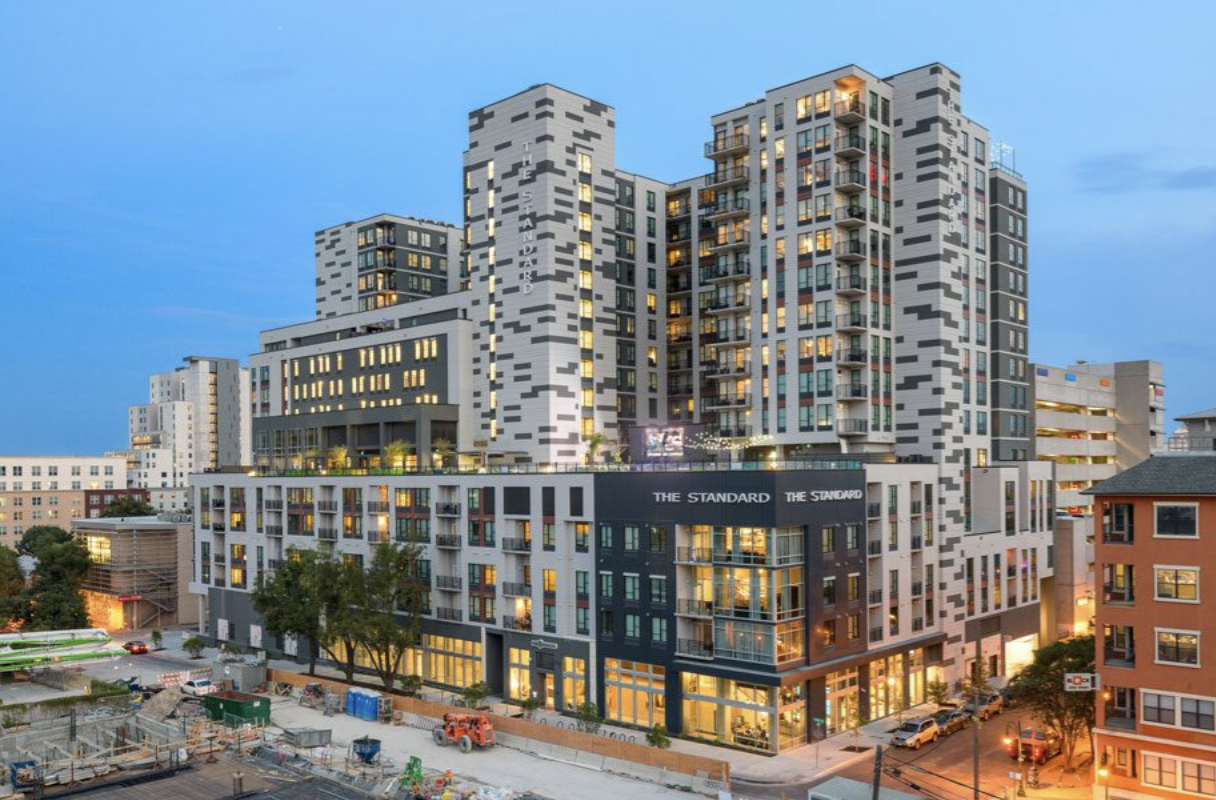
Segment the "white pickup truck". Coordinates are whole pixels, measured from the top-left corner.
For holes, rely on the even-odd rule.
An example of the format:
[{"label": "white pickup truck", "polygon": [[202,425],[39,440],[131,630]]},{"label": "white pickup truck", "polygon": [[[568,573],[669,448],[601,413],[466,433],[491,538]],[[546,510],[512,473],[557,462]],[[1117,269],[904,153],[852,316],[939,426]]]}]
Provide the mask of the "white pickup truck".
[{"label": "white pickup truck", "polygon": [[186,694],[201,696],[210,694],[218,690],[219,687],[214,684],[208,679],[193,679],[187,681],[181,685],[182,692]]}]

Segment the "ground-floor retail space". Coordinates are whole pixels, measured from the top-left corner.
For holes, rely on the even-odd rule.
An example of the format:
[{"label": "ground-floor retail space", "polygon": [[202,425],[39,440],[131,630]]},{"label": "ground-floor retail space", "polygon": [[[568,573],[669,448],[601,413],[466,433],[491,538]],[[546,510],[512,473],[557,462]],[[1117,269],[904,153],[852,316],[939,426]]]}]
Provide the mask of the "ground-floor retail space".
[{"label": "ground-floor retail space", "polygon": [[859,658],[858,663],[827,672],[806,671],[803,676],[758,675],[750,677],[709,664],[702,669],[690,664],[663,665],[609,658],[603,659],[602,714],[608,722],[646,728],[662,723],[672,732],[713,743],[772,753],[786,751],[899,712],[925,701],[926,683],[941,679],[942,666],[926,662],[926,652],[940,653],[940,648],[919,647]]}]

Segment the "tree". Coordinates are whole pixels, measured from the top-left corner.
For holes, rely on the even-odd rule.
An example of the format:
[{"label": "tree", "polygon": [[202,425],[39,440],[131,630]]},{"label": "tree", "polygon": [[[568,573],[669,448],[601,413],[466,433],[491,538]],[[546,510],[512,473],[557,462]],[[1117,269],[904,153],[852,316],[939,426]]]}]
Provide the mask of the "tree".
[{"label": "tree", "polygon": [[365,606],[362,610],[363,623],[359,630],[360,641],[385,689],[391,689],[404,662],[407,651],[418,644],[421,627],[421,618],[425,597],[417,577],[420,550],[416,544],[381,543],[374,552],[371,565],[363,576]]},{"label": "tree", "polygon": [[[31,543],[37,563],[34,580],[28,592],[28,616],[27,627],[32,630],[56,630],[88,627],[89,622],[87,609],[80,591],[81,583],[89,568],[90,560],[88,552],[83,543],[70,537],[65,541],[57,541],[58,535],[48,532]],[[62,533],[61,529],[49,529]]]},{"label": "tree", "polygon": [[491,691],[489,685],[484,682],[476,682],[464,688],[463,693],[466,706],[470,709],[476,709],[481,706],[484,701],[489,695]]},{"label": "tree", "polygon": [[18,563],[18,552],[0,544],[0,631],[15,629],[26,616],[25,610],[22,605],[21,598],[26,589],[26,581]]},{"label": "tree", "polygon": [[327,464],[330,469],[344,469],[347,465],[348,448],[344,445],[335,445],[327,450]]},{"label": "tree", "polygon": [[159,513],[155,507],[143,500],[132,496],[120,496],[103,508],[100,514],[101,518],[115,518],[145,516],[155,516]]},{"label": "tree", "polygon": [[442,437],[432,439],[432,449],[435,461],[438,461],[439,466],[446,466],[449,458],[455,451],[454,446],[451,441]]},{"label": "tree", "polygon": [[196,635],[192,635],[184,640],[182,644],[184,650],[189,653],[192,659],[196,659],[200,658],[202,653],[206,646],[206,644],[202,638]]},{"label": "tree", "polygon": [[398,439],[390,442],[384,447],[384,458],[390,468],[397,469],[404,469],[406,463],[414,454],[415,448],[413,444],[404,440]]},{"label": "tree", "polygon": [[346,682],[353,682],[356,659],[360,645],[365,639],[363,630],[364,618],[363,610],[366,606],[366,583],[362,565],[353,559],[340,562],[328,559],[320,559],[317,563],[317,584],[322,590],[322,625],[319,642],[329,657],[341,666]]},{"label": "tree", "polygon": [[39,525],[28,528],[17,545],[18,553],[39,558],[41,552],[44,548],[54,544],[61,544],[72,540],[71,534],[58,526]]},{"label": "tree", "polygon": [[155,629],[150,632],[150,637],[154,650],[163,650],[163,633],[159,629]]},{"label": "tree", "polygon": [[598,453],[602,447],[610,441],[604,433],[598,431],[594,431],[583,438],[587,443],[588,464],[593,464],[596,462]]},{"label": "tree", "polygon": [[1090,635],[1061,640],[1036,651],[1033,662],[1024,668],[1009,683],[1007,690],[1015,700],[1033,708],[1042,725],[1059,734],[1065,759],[1065,769],[1070,769],[1077,743],[1083,738],[1089,740],[1095,721],[1095,698],[1093,692],[1064,692],[1065,673],[1093,673],[1095,669],[1095,638]]},{"label": "tree", "polygon": [[594,702],[586,701],[578,707],[576,718],[579,729],[584,732],[593,734],[597,733],[603,721],[599,711],[598,707]]},{"label": "tree", "polygon": [[972,669],[968,675],[959,682],[959,690],[968,700],[972,700],[978,694],[991,694],[993,689],[985,662],[981,659],[977,659],[973,664]]},{"label": "tree", "polygon": [[269,574],[259,575],[252,597],[254,608],[262,618],[267,631],[278,637],[288,636],[308,641],[308,675],[315,675],[318,645],[322,638],[322,617],[327,596],[331,590],[320,582],[325,578],[317,564],[319,557],[314,550],[293,550],[285,560]]},{"label": "tree", "polygon": [[928,681],[925,686],[925,696],[931,702],[939,706],[945,705],[949,697],[949,686],[943,681]]},{"label": "tree", "polygon": [[647,742],[652,746],[659,749],[665,749],[671,747],[671,740],[665,725],[661,723],[657,723],[647,732],[646,737]]},{"label": "tree", "polygon": [[539,698],[535,696],[530,696],[520,701],[520,705],[524,719],[529,720],[533,719],[537,710],[540,706],[541,702]]}]

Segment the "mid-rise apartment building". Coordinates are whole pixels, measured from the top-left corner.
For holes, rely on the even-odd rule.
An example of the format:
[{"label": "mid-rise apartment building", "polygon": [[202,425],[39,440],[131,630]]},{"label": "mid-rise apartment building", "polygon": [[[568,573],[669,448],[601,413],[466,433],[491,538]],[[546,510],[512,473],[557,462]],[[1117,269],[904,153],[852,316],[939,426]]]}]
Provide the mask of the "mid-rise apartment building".
[{"label": "mid-rise apartment building", "polygon": [[150,489],[153,502],[166,511],[180,511],[186,507],[185,490],[188,474],[205,470],[251,463],[249,415],[249,374],[236,360],[190,356],[183,367],[149,376],[149,402],[129,407],[128,415],[129,449],[125,454],[129,463],[132,488]]},{"label": "mid-rise apartment building", "polygon": [[315,235],[316,313],[317,319],[365,311],[384,309],[414,300],[446,294],[459,288],[462,243],[458,229],[444,223],[386,214],[380,214],[358,222],[348,222],[319,231]]},{"label": "mid-rise apartment building", "polygon": [[[511,699],[536,696],[558,710],[592,699],[616,723],[669,729],[765,752],[788,748],[921,701],[926,680],[958,680],[980,660],[998,678],[1016,670],[1054,629],[1039,592],[1053,574],[1053,465],[1030,460],[1026,311],[1026,187],[1020,176],[988,159],[988,131],[962,114],[960,76],[937,63],[887,78],[850,66],[775,89],[761,99],[712,117],[706,175],[667,184],[617,168],[613,108],[549,84],[535,86],[471,113],[464,163],[464,249],[459,290],[362,311],[318,295],[317,320],[265,332],[251,362],[255,471],[195,475],[195,591],[206,603],[208,636],[288,655],[302,650],[263,631],[248,598],[256,577],[303,547],[364,560],[379,541],[417,541],[423,549],[431,591],[412,672],[453,689],[482,679]],[[616,464],[587,465],[603,438]]]},{"label": "mid-rise apartment building", "polygon": [[1102,364],[1079,363],[1062,368],[1035,364],[1033,394],[1035,421],[1034,457],[1056,464],[1057,508],[1073,515],[1089,515],[1091,500],[1083,491],[1146,459],[1165,445],[1164,417],[1165,389],[1163,365],[1148,360]]},{"label": "mid-rise apartment building", "polygon": [[1099,764],[1107,774],[1096,790],[1118,800],[1142,800],[1216,795],[1216,697],[1206,670],[1212,638],[1206,634],[1212,620],[1202,585],[1216,570],[1208,540],[1216,526],[1216,454],[1169,454],[1153,457],[1089,490],[1102,530],[1097,546],[1097,563],[1102,582],[1097,611],[1098,671],[1101,681],[1095,736]]},{"label": "mid-rise apartment building", "polygon": [[40,525],[51,525],[68,529],[72,519],[90,516],[90,507],[86,498],[88,493],[107,489],[116,495],[127,487],[127,463],[122,457],[67,456],[0,456],[0,544],[14,547],[28,528]]}]

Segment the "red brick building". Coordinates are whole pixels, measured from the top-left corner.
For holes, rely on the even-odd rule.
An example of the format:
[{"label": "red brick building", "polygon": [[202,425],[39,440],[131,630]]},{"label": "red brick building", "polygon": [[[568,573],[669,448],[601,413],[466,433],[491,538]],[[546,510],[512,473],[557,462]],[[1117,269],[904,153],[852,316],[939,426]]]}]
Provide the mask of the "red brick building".
[{"label": "red brick building", "polygon": [[1126,799],[1216,797],[1216,582],[1216,453],[1157,455],[1085,492],[1094,495],[1095,518],[1103,524],[1095,545],[1097,663],[1102,685],[1097,706],[1096,740],[1098,760],[1095,798]]}]

